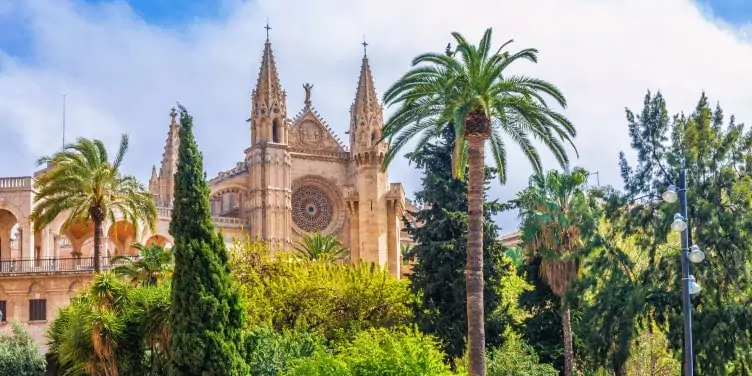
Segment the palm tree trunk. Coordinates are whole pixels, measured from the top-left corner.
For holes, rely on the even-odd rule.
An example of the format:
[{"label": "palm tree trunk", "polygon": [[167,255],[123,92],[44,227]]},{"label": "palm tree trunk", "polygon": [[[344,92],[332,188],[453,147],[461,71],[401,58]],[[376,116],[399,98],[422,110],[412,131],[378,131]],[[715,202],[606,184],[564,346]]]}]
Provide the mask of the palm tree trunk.
[{"label": "palm tree trunk", "polygon": [[468,233],[466,278],[468,333],[469,376],[486,376],[485,339],[484,316],[483,241],[483,209],[485,173],[484,147],[485,139],[481,136],[471,134],[467,138],[469,144],[468,157]]},{"label": "palm tree trunk", "polygon": [[94,242],[93,261],[94,273],[101,273],[101,252],[103,236],[102,221],[95,218],[93,221],[94,223]]},{"label": "palm tree trunk", "polygon": [[562,313],[562,323],[564,347],[564,355],[565,359],[564,376],[570,376],[573,374],[574,365],[573,340],[571,322],[571,314],[570,309],[566,301],[566,298],[562,298],[562,305],[565,309]]}]

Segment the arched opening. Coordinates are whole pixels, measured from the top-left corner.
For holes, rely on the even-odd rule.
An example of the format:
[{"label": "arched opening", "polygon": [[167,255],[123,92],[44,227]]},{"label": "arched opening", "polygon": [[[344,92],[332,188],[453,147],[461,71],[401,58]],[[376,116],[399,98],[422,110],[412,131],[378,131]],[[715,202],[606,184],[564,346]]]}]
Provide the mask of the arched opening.
[{"label": "arched opening", "polygon": [[168,249],[172,248],[172,244],[170,240],[166,237],[163,235],[156,234],[148,238],[144,244],[146,246],[150,246],[154,245],[163,247],[164,249]]},{"label": "arched opening", "polygon": [[21,241],[20,237],[17,236],[18,232],[18,223],[17,219],[13,213],[4,209],[0,209],[0,261],[10,260],[12,257],[12,252],[17,251]]},{"label": "arched opening", "polygon": [[114,255],[109,248],[109,244],[104,241],[102,252],[103,257],[119,255],[129,255],[136,254],[138,251],[132,248],[132,244],[134,243],[136,234],[135,229],[132,223],[125,221],[118,221],[111,226],[107,234],[110,242],[115,245]]},{"label": "arched opening", "polygon": [[67,228],[60,228],[61,240],[61,247],[60,258],[66,258],[70,257],[79,258],[85,253],[84,249],[88,249],[90,254],[93,250],[93,244],[94,226],[92,222],[87,220],[88,221],[79,221],[71,223]]},{"label": "arched opening", "polygon": [[274,119],[273,121],[272,128],[272,142],[277,143],[281,143],[281,128],[278,119]]},{"label": "arched opening", "polygon": [[380,131],[377,129],[376,129],[372,131],[371,136],[371,144],[372,146],[376,144],[379,140],[381,137]]}]

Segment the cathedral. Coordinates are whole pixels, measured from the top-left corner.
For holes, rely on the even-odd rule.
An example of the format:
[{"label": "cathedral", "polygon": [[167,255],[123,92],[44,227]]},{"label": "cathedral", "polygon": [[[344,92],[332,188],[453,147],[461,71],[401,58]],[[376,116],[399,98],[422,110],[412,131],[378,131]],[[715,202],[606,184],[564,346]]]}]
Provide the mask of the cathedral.
[{"label": "cathedral", "polygon": [[[413,243],[402,227],[402,219],[416,209],[407,201],[401,183],[389,183],[387,173],[380,170],[387,146],[379,142],[384,114],[375,90],[368,57],[364,54],[356,91],[349,115],[349,142],[346,146],[325,123],[311,104],[311,84],[302,85],[306,94],[302,109],[293,117],[288,116],[286,94],[281,85],[270,43],[267,36],[256,86],[252,93],[249,120],[250,142],[240,162],[210,180],[212,220],[228,242],[248,236],[265,240],[276,249],[293,249],[302,234],[317,232],[336,236],[350,251],[351,262],[367,261],[377,263],[398,278],[410,269],[402,264],[402,247]],[[21,321],[44,352],[47,323],[54,319],[57,309],[68,305],[79,289],[91,279],[93,263],[93,224],[63,225],[67,216],[61,215],[43,229],[37,231],[29,219],[34,199],[33,183],[36,176],[45,173],[44,169],[31,176],[0,177],[0,319],[0,333],[11,328],[2,324],[9,320]],[[143,226],[135,226],[119,217],[103,224],[102,268],[109,269],[111,256],[124,255],[136,256],[139,252],[131,246],[135,243],[164,245],[169,248],[174,241],[169,233],[179,140],[177,114],[173,109],[160,169],[153,167],[148,187],[157,205],[159,222],[155,231]]]},{"label": "cathedral", "polygon": [[[319,115],[311,102],[312,84],[303,85],[306,94],[302,109],[292,117],[288,115],[286,94],[281,85],[270,41],[267,36],[256,86],[251,95],[250,127],[250,145],[244,152],[244,158],[229,170],[220,173],[210,180],[212,214],[216,225],[228,239],[247,235],[265,240],[275,249],[291,249],[302,234],[318,232],[337,236],[351,252],[351,261],[367,260],[388,268],[393,275],[400,277],[402,243],[410,240],[403,238],[402,223],[406,202],[402,183],[389,183],[388,174],[380,169],[387,146],[377,142],[381,136],[383,113],[374,85],[368,58],[364,52],[355,97],[349,113],[349,145],[345,145],[333,132]],[[179,141],[177,115],[174,108],[160,169],[154,166],[148,187],[160,209],[160,217],[167,219],[172,202]],[[157,240],[170,241],[164,230]],[[159,228],[166,229],[166,223]]]}]

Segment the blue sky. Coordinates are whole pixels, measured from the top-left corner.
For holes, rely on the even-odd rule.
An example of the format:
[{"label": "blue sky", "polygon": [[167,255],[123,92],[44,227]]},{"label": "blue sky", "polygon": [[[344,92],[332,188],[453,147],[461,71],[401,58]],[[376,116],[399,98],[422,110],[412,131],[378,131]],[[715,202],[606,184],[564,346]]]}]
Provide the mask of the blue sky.
[{"label": "blue sky", "polygon": [[[303,83],[314,83],[312,102],[340,139],[346,139],[350,105],[353,101],[362,55],[362,37],[366,34],[377,93],[381,93],[407,68],[412,57],[424,51],[442,51],[452,31],[460,31],[470,39],[478,39],[485,27],[493,27],[495,45],[514,37],[512,48],[537,47],[540,51],[539,64],[521,64],[516,72],[552,80],[568,97],[570,106],[564,111],[577,126],[580,159],[574,163],[599,173],[601,183],[620,186],[617,152],[630,149],[623,108],[639,109],[646,90],[662,90],[672,112],[691,111],[703,90],[740,121],[752,123],[751,61],[752,0],[465,0],[468,7],[488,9],[471,17],[456,17],[457,0],[129,0],[0,0],[0,176],[31,175],[36,159],[59,149],[62,136],[62,93],[67,95],[66,140],[78,137],[100,138],[113,148],[122,132],[131,135],[131,148],[124,167],[143,181],[148,180],[152,165],[160,163],[171,107],[178,101],[186,105],[196,119],[196,134],[209,178],[241,161],[250,139],[248,127],[249,95],[256,80],[265,34],[263,27],[268,17],[272,27],[271,38],[283,88],[288,92],[288,117],[292,117],[303,107]],[[492,185],[490,196],[505,201],[526,185],[531,169],[518,150],[510,148],[507,186]],[[389,172],[391,181],[404,183],[408,195],[420,186],[420,178],[404,160],[397,160]],[[498,220],[505,232],[515,230],[514,212]],[[543,153],[545,169],[557,167],[550,155]]]}]

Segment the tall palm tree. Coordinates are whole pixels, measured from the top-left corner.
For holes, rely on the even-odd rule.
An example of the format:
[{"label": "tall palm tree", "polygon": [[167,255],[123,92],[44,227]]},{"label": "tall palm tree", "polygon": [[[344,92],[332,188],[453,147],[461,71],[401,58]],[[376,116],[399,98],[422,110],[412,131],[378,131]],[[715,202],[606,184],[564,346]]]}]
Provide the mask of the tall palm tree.
[{"label": "tall palm tree", "polygon": [[549,107],[544,97],[550,97],[562,108],[566,106],[566,98],[555,85],[540,79],[506,74],[506,70],[517,60],[537,61],[537,50],[529,48],[514,53],[504,50],[512,41],[508,41],[495,51],[491,50],[491,28],[485,31],[478,45],[472,45],[459,33],[451,33],[458,44],[454,52],[448,45],[446,53],[424,53],[413,60],[413,68],[390,87],[384,95],[384,102],[388,105],[400,104],[398,108],[388,120],[382,132],[382,140],[388,140],[390,145],[382,166],[384,170],[405,145],[416,137],[418,150],[433,138],[439,136],[446,126],[454,129],[456,136],[453,155],[453,173],[456,178],[464,178],[466,170],[468,175],[468,207],[467,300],[469,366],[471,375],[486,375],[483,301],[483,208],[485,153],[486,140],[490,141],[492,156],[498,169],[500,182],[505,184],[507,176],[506,138],[519,146],[532,164],[535,171],[541,171],[540,155],[530,141],[531,136],[542,142],[554,155],[561,165],[568,166],[568,156],[562,141],[571,143],[575,133],[574,127],[566,117]]},{"label": "tall palm tree", "polygon": [[329,262],[344,260],[349,257],[349,251],[334,235],[326,235],[316,232],[317,233],[304,234],[299,241],[295,250],[298,255],[305,259]]},{"label": "tall palm tree", "polygon": [[69,227],[72,223],[85,224],[92,223],[94,228],[94,269],[96,273],[101,272],[101,254],[103,234],[103,224],[106,219],[113,221],[118,217],[132,224],[138,234],[139,222],[143,221],[151,230],[155,229],[157,221],[156,207],[148,190],[131,175],[122,176],[120,172],[121,164],[128,148],[128,136],[123,134],[117,153],[112,163],[108,161],[108,153],[102,141],[79,138],[76,143],[67,145],[60,151],[51,156],[40,158],[37,165],[47,164],[53,166],[36,180],[35,187],[34,207],[30,215],[37,232],[51,223],[61,214],[68,213],[63,228]]},{"label": "tall palm tree", "polygon": [[158,282],[167,278],[171,275],[173,269],[172,258],[172,253],[161,246],[154,244],[147,246],[136,242],[132,247],[139,251],[139,258],[134,260],[131,256],[122,255],[114,257],[111,261],[112,265],[121,264],[116,266],[112,269],[114,273],[120,276],[128,277],[134,285],[140,284],[145,285],[156,285]]},{"label": "tall palm tree", "polygon": [[567,299],[567,293],[574,279],[579,275],[582,256],[590,236],[596,233],[599,218],[596,201],[586,195],[586,185],[588,174],[585,170],[578,168],[569,173],[551,171],[546,174],[536,174],[531,178],[530,186],[518,194],[513,203],[520,211],[523,246],[530,257],[541,259],[540,270],[541,277],[560,299],[561,307],[565,363],[565,376],[571,376],[574,368],[574,360],[570,311]]}]

